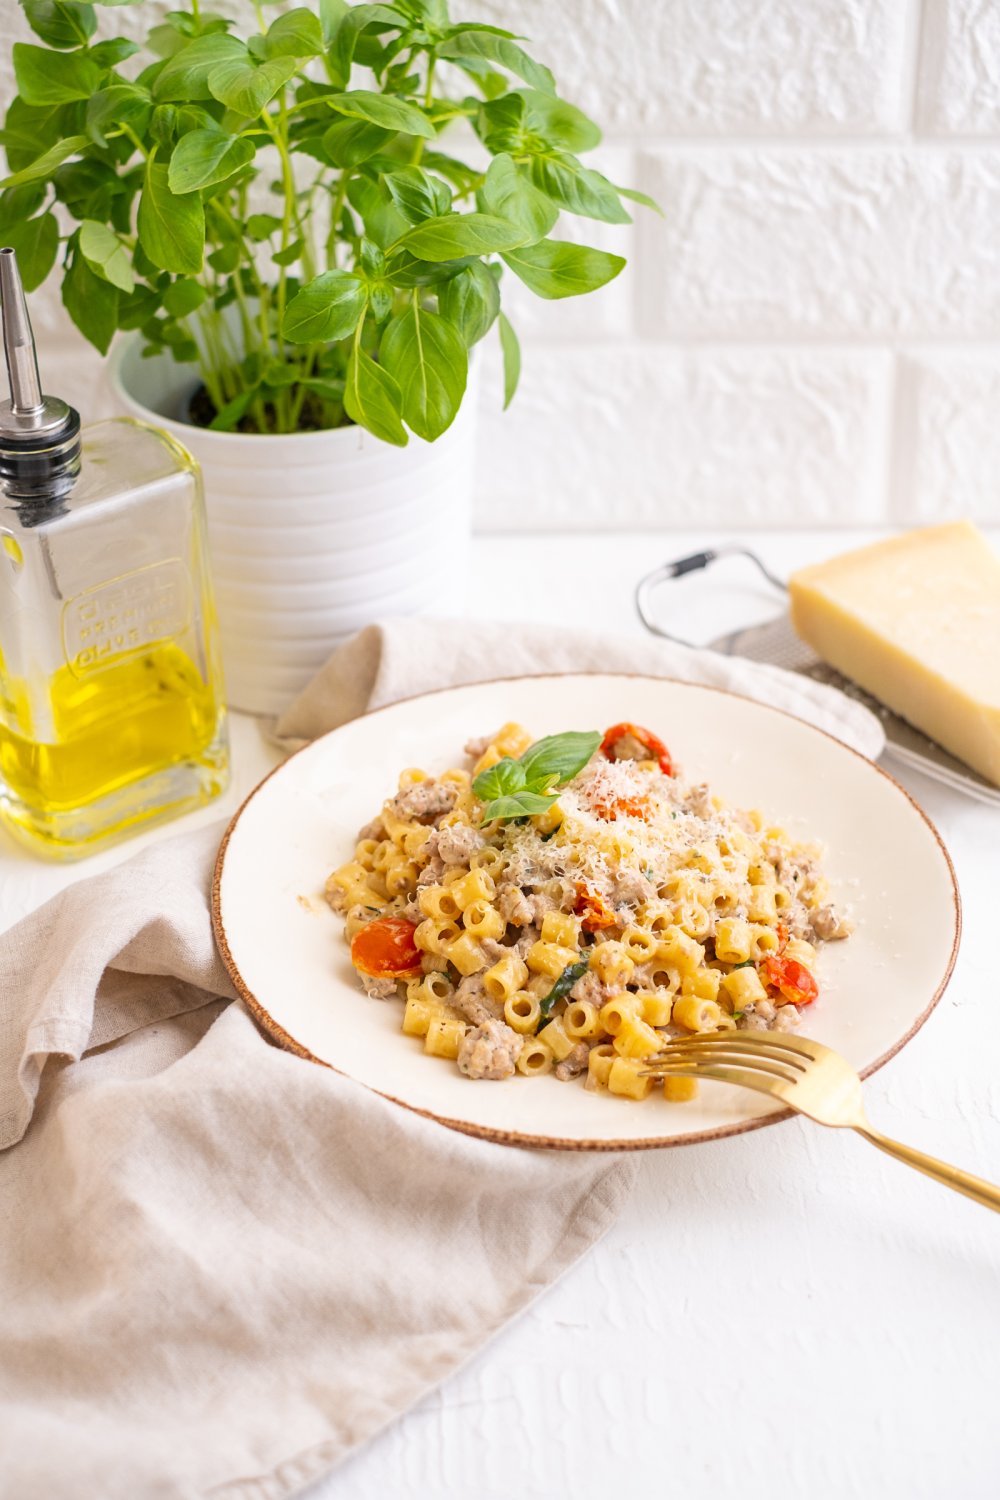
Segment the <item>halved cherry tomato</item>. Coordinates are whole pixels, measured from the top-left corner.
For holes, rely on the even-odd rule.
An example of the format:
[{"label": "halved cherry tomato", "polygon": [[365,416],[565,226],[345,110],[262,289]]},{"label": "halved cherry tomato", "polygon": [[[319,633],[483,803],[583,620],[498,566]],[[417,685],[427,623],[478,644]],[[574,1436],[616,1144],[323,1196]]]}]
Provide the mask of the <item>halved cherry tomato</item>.
[{"label": "halved cherry tomato", "polygon": [[615,914],[605,903],[601,897],[583,882],[576,882],[577,900],[574,909],[575,914],[582,917],[582,928],[590,933],[616,924],[618,919]]},{"label": "halved cherry tomato", "polygon": [[414,940],[415,925],[404,918],[391,916],[376,919],[360,928],[354,937],[351,946],[351,956],[354,966],[362,972],[372,977],[397,978],[407,977],[420,972],[422,955]]},{"label": "halved cherry tomato", "polygon": [[784,957],[769,956],[764,961],[763,967],[769,983],[780,991],[787,1001],[797,1005],[806,1005],[812,1003],[818,997],[819,991],[817,981],[808,969],[795,960]]},{"label": "halved cherry tomato", "polygon": [[613,822],[620,817],[630,816],[648,820],[650,809],[648,803],[644,798],[614,797],[609,799],[595,798],[591,803],[591,809],[597,817]]},{"label": "halved cherry tomato", "polygon": [[669,751],[661,739],[645,728],[629,722],[623,722],[613,726],[606,731],[600,747],[601,752],[609,759],[617,758],[612,752],[617,741],[628,735],[649,751],[649,758],[657,760],[661,771],[667,775],[673,775],[673,762]]}]

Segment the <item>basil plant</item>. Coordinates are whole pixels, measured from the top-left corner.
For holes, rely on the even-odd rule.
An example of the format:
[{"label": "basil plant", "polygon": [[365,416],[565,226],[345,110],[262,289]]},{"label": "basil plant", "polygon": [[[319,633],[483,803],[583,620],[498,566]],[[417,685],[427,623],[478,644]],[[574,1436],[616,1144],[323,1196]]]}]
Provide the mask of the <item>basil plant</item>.
[{"label": "basil plant", "polygon": [[197,363],[204,383],[191,418],[216,429],[282,433],[357,423],[391,444],[438,437],[451,423],[464,396],[470,348],[496,326],[503,352],[507,403],[519,378],[518,340],[500,308],[500,278],[506,269],[544,299],[581,295],[610,281],[625,265],[618,255],[551,237],[561,212],[615,224],[630,222],[622,199],[651,203],[582,164],[578,156],[600,141],[598,126],[557,94],[553,76],[505,29],[450,20],[446,0],[349,5],[340,0],[278,11],[261,0],[243,5],[245,26],[192,0],[148,29],[142,44],[105,32],[129,0],[93,4],[21,0],[37,42],[12,47],[17,88],[1,134],[10,173],[0,185],[0,238],[16,248],[26,285],[33,289],[59,262],[63,301],[77,327],[103,354],[117,329],[140,330],[147,351]]}]

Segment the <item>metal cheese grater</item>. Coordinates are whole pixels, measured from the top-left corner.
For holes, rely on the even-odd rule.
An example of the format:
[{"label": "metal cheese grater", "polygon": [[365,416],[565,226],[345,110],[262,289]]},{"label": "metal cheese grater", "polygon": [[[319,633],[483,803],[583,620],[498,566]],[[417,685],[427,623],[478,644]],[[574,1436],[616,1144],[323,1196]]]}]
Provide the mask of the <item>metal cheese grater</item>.
[{"label": "metal cheese grater", "polygon": [[[707,644],[709,649],[791,670],[837,688],[878,716],[887,736],[885,756],[977,801],[1000,807],[1000,790],[820,658],[795,634],[786,610],[771,621],[730,632]],[[649,632],[686,646],[694,644],[663,628],[653,616],[651,605],[654,592],[663,583],[706,568],[723,557],[740,556],[748,559],[775,590],[786,597],[788,588],[750,549],[734,546],[707,550],[668,562],[646,575],[637,586],[635,600],[640,619]]]}]

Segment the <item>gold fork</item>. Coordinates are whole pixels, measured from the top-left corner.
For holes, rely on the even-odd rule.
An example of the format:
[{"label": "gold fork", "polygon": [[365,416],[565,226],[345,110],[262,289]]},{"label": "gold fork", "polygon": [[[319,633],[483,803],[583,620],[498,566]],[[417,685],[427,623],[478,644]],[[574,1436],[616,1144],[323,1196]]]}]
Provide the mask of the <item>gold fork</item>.
[{"label": "gold fork", "polygon": [[784,1033],[731,1031],[699,1034],[673,1040],[665,1050],[650,1057],[646,1075],[659,1077],[688,1076],[736,1084],[771,1096],[822,1125],[852,1128],[881,1150],[985,1206],[1000,1212],[1000,1187],[889,1138],[872,1128],[865,1117],[859,1076],[842,1055],[810,1039]]}]

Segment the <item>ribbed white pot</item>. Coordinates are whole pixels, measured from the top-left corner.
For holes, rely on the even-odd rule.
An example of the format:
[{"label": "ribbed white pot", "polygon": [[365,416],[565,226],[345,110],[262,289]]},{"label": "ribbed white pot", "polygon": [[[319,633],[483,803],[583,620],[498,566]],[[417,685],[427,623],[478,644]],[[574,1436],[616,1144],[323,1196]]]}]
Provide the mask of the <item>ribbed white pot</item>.
[{"label": "ribbed white pot", "polygon": [[123,340],[112,353],[111,372],[116,398],[126,413],[169,431],[196,457],[204,473],[212,568],[217,597],[228,700],[232,707],[261,715],[281,712],[341,640],[378,617],[426,612],[452,614],[462,607],[470,531],[476,421],[474,388],[469,390],[453,426],[433,445],[411,436],[407,448],[396,448],[355,427],[282,436],[212,432],[181,420],[200,379],[196,368],[163,355],[143,360],[139,340]]}]

